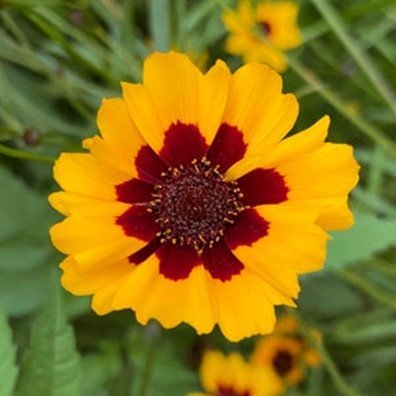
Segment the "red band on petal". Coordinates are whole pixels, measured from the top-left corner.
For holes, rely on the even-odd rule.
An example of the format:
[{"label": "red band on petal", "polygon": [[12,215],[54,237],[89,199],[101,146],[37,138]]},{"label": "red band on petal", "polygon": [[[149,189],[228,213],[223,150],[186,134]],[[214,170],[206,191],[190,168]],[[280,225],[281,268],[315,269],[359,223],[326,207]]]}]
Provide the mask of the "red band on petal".
[{"label": "red band on petal", "polygon": [[148,146],[143,146],[139,151],[135,160],[135,165],[138,172],[139,178],[147,182],[151,183],[155,183],[159,181],[161,177],[161,173],[167,170],[167,166],[155,152]]},{"label": "red band on petal", "polygon": [[268,222],[259,215],[255,209],[249,209],[242,212],[236,217],[235,222],[228,227],[225,232],[225,239],[230,249],[234,249],[241,245],[250,246],[255,242],[268,234],[270,223]]},{"label": "red band on petal", "polygon": [[213,279],[218,279],[224,282],[229,280],[235,275],[237,275],[243,270],[244,266],[232,253],[229,248],[223,240],[222,240],[217,243],[211,248],[205,248],[201,257],[205,268],[211,275]]},{"label": "red band on petal", "polygon": [[118,185],[115,187],[118,201],[128,203],[144,203],[152,201],[152,193],[154,192],[153,185],[135,178]]},{"label": "red band on petal", "polygon": [[218,389],[216,395],[219,396],[249,396],[251,395],[250,391],[237,391],[232,388],[233,387],[220,385],[219,384]]},{"label": "red band on petal", "polygon": [[201,134],[196,126],[191,124],[184,124],[178,121],[176,124],[172,124],[166,132],[165,135],[164,145],[159,154],[162,159],[172,166],[185,165],[191,163],[192,160],[197,159],[201,159],[204,155],[207,149],[207,145],[204,138]]},{"label": "red band on petal", "polygon": [[239,188],[244,195],[242,202],[247,205],[251,206],[255,206],[263,204],[273,204],[282,202],[287,200],[287,194],[289,190],[282,175],[281,175],[274,169],[267,169],[257,168],[238,179],[237,180]]},{"label": "red band on petal", "polygon": [[116,219],[116,224],[121,226],[127,236],[135,237],[146,241],[150,241],[155,238],[156,234],[159,230],[158,226],[155,222],[154,216],[147,212],[147,208],[140,206],[133,206]]},{"label": "red band on petal", "polygon": [[199,265],[200,261],[198,254],[192,247],[175,245],[166,242],[156,253],[160,261],[160,273],[167,278],[175,281],[188,278],[189,275],[195,266]]},{"label": "red band on petal", "polygon": [[158,237],[149,242],[147,245],[140,249],[139,250],[128,257],[129,262],[137,265],[143,262],[147,259],[159,249],[161,245],[160,238]]},{"label": "red band on petal", "polygon": [[246,151],[247,145],[243,140],[243,134],[238,129],[223,122],[220,127],[207,153],[206,157],[215,165],[219,165],[219,170],[223,173],[232,165],[241,159],[242,159]]}]

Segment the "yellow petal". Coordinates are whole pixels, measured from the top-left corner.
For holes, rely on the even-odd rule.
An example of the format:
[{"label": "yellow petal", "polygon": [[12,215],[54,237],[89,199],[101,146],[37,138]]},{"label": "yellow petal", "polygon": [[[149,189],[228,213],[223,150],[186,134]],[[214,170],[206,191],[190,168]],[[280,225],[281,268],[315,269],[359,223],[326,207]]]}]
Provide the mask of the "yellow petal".
[{"label": "yellow petal", "polygon": [[347,145],[326,143],[318,149],[311,152],[301,157],[296,158],[277,166],[277,170],[284,176],[286,184],[289,188],[288,199],[306,207],[316,208],[321,214],[317,222],[325,229],[342,229],[350,227],[353,223],[352,215],[347,205],[346,199],[348,194],[358,182],[358,174],[359,166],[353,156],[352,151],[352,147]]},{"label": "yellow petal", "polygon": [[88,217],[70,216],[61,222],[51,227],[50,233],[53,244],[61,251],[66,254],[74,254],[102,246],[123,241],[135,248],[139,249],[143,242],[125,235],[121,227],[115,224],[115,219],[111,217]]},{"label": "yellow petal", "polygon": [[51,194],[48,199],[52,207],[61,213],[67,216],[74,215],[90,217],[94,216],[101,217],[112,217],[113,219],[117,216],[125,212],[131,205],[115,201],[103,201],[99,199],[92,198],[74,193],[60,191]]},{"label": "yellow petal", "polygon": [[269,333],[273,330],[275,323],[275,315],[273,305],[268,301],[266,293],[266,283],[259,277],[250,273],[249,271],[244,270],[240,274],[233,277],[230,281],[224,282],[213,280],[211,284],[211,294],[213,299],[219,327],[226,338],[233,342],[237,342],[244,338],[259,334],[265,334]]},{"label": "yellow petal", "polygon": [[218,60],[216,63],[204,76],[200,78],[199,109],[198,125],[201,133],[205,138],[208,144],[211,143],[219,127],[228,95],[231,78],[231,74],[226,64],[222,61]]},{"label": "yellow petal", "polygon": [[260,167],[269,169],[298,158],[322,146],[327,135],[330,119],[328,116],[324,116],[310,127],[283,140],[275,147],[264,151],[253,156],[246,157],[231,167],[227,172],[227,178],[232,179],[236,179],[256,168]]},{"label": "yellow petal", "polygon": [[76,193],[89,197],[107,200],[113,200],[116,198],[114,186],[129,179],[126,175],[116,170],[104,165],[95,159],[94,155],[82,153],[62,153],[55,163],[54,170],[54,176],[59,185],[66,191]]},{"label": "yellow petal", "polygon": [[171,125],[178,122],[196,125],[209,145],[219,126],[226,100],[231,76],[229,69],[224,62],[219,61],[204,75],[194,66],[187,56],[173,52],[165,54],[154,53],[149,56],[144,63],[143,84],[122,84],[124,97],[131,117],[145,139],[156,152],[160,151],[163,146],[165,133]]},{"label": "yellow petal", "polygon": [[62,286],[70,292],[76,295],[87,295],[96,293],[99,290],[113,284],[133,270],[134,266],[126,261],[122,261],[115,263],[106,263],[106,265],[94,267],[84,270],[70,255],[60,264],[63,274],[61,278]]},{"label": "yellow petal", "polygon": [[153,255],[143,263],[139,264],[126,282],[122,285],[117,293],[114,303],[114,309],[132,308],[136,313],[137,320],[144,325],[152,318],[157,320],[166,328],[171,328],[183,322],[188,323],[194,327],[199,334],[210,332],[215,324],[211,306],[210,295],[207,284],[207,275],[202,266],[195,267],[187,279],[175,281],[166,278],[159,273],[159,264],[157,256]]},{"label": "yellow petal", "polygon": [[118,169],[126,174],[130,177],[136,176],[137,172],[134,164],[134,160],[141,147],[145,145],[146,143],[133,123],[127,111],[125,103],[121,98],[114,98],[112,99],[104,99],[98,112],[97,118],[97,122],[103,138],[96,136],[90,139],[84,140],[84,147],[89,149],[97,158],[106,163],[107,166]]},{"label": "yellow petal", "polygon": [[248,147],[246,156],[262,155],[268,147],[273,147],[284,137],[293,125],[298,115],[298,103],[293,95],[281,93],[282,87],[282,81],[278,73],[264,65],[252,63],[238,69],[233,76],[228,99],[222,120],[232,126],[236,126],[243,134],[245,143],[252,143]]},{"label": "yellow petal", "polygon": [[249,268],[261,276],[289,297],[296,298],[299,290],[296,274],[318,270],[322,267],[325,259],[327,235],[323,230],[314,223],[319,213],[315,210],[309,210],[285,204],[278,205],[263,205],[255,208],[259,214],[270,223],[268,235],[255,242],[250,246],[241,246],[235,249],[234,254]]}]

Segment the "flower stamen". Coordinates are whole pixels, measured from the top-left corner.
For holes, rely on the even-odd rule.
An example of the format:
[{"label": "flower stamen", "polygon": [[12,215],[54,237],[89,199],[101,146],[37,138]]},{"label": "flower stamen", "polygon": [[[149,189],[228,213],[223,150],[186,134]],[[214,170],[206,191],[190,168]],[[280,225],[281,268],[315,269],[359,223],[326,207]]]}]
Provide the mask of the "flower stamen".
[{"label": "flower stamen", "polygon": [[175,245],[190,245],[200,254],[206,246],[210,248],[221,239],[227,226],[234,223],[236,216],[248,207],[241,203],[242,193],[236,181],[226,181],[220,172],[218,165],[214,166],[204,156],[201,160],[193,159],[190,164],[170,168],[161,174],[161,183],[156,184],[147,210],[155,215],[155,221],[160,227],[159,237],[162,243],[168,241]]}]

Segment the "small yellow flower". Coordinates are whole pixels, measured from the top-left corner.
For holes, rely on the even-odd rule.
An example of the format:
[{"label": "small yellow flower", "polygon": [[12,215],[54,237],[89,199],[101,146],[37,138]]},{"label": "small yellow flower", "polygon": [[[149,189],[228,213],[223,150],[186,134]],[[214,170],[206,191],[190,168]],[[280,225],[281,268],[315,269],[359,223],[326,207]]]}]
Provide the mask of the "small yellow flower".
[{"label": "small yellow flower", "polygon": [[235,353],[225,356],[221,353],[217,351],[207,351],[204,356],[201,368],[201,380],[206,393],[192,393],[188,396],[272,396],[279,395],[283,389],[283,384],[275,374],[270,367],[262,367],[247,363],[240,354]]},{"label": "small yellow flower", "polygon": [[299,109],[296,96],[282,93],[282,78],[267,66],[252,62],[232,74],[224,62],[219,61],[204,75],[185,55],[171,52],[166,54],[154,53],[145,60],[142,84],[122,83],[123,97],[104,100],[98,114],[98,125],[102,135],[84,140],[83,145],[89,152],[61,154],[54,167],[54,175],[63,190],[50,195],[50,203],[67,218],[51,228],[51,237],[54,245],[67,256],[61,265],[63,287],[77,295],[93,295],[92,306],[96,313],[103,315],[115,310],[132,309],[141,324],[155,318],[167,329],[184,322],[190,324],[201,334],[211,332],[216,323],[228,339],[234,341],[256,334],[267,334],[273,331],[276,319],[274,305],[294,306],[299,292],[298,274],[319,270],[323,265],[328,237],[326,231],[348,228],[353,224],[353,217],[347,205],[347,195],[358,180],[358,167],[349,145],[325,143],[330,120],[326,116],[304,131],[285,138],[296,121]]},{"label": "small yellow flower", "polygon": [[[259,340],[251,357],[252,363],[262,366],[271,366],[276,374],[288,385],[295,385],[299,383],[304,379],[306,366],[315,367],[320,365],[321,361],[320,356],[316,350],[312,348],[308,340],[306,340],[300,330],[298,321],[294,318],[290,316],[285,316],[278,321],[273,334],[263,337]],[[320,333],[316,330],[312,330],[312,336],[320,340]]]},{"label": "small yellow flower", "polygon": [[226,49],[229,53],[242,56],[245,62],[257,61],[265,63],[282,73],[286,68],[287,64],[284,54],[284,52],[300,45],[301,41],[300,31],[297,25],[298,5],[291,1],[274,2],[269,0],[261,0],[255,8],[252,4],[250,0],[240,0],[236,11],[228,10],[223,14],[223,20],[226,27],[230,34],[226,41]]}]

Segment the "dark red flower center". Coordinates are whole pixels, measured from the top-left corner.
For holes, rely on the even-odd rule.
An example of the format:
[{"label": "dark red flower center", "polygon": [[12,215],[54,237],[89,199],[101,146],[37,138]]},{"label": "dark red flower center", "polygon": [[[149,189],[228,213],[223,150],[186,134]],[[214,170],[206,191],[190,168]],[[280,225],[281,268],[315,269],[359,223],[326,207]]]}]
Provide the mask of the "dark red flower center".
[{"label": "dark red flower center", "polygon": [[264,37],[268,37],[271,33],[271,26],[268,22],[264,21],[262,21],[258,23],[258,26],[261,32],[264,36]]},{"label": "dark red flower center", "polygon": [[249,246],[268,234],[271,225],[253,207],[260,205],[278,203],[287,200],[288,189],[282,176],[274,169],[256,168],[234,181],[228,181],[224,176],[229,168],[243,158],[246,152],[247,145],[244,141],[242,132],[235,127],[222,123],[209,147],[203,136],[195,125],[176,122],[166,131],[163,146],[157,155],[148,145],[142,146],[136,156],[134,163],[138,176],[115,186],[118,201],[131,204],[125,212],[116,218],[116,224],[122,227],[126,235],[146,241],[145,245],[128,257],[129,262],[138,265],[146,261],[154,253],[159,261],[159,272],[167,278],[176,281],[187,278],[195,266],[202,265],[209,272],[212,278],[226,282],[243,270],[245,265],[232,253],[239,245]]},{"label": "dark red flower center", "polygon": [[275,355],[272,361],[273,367],[274,365],[275,371],[281,376],[285,376],[292,370],[294,361],[293,356],[288,350],[279,350]]},{"label": "dark red flower center", "polygon": [[155,222],[159,225],[161,242],[169,241],[174,244],[192,246],[199,254],[206,247],[210,248],[224,235],[224,231],[227,225],[234,223],[235,217],[246,208],[241,202],[242,194],[236,181],[226,181],[218,170],[218,166],[214,166],[204,157],[199,160],[195,159],[188,164],[170,168],[169,170],[161,174],[162,181],[154,186],[153,198],[148,209],[156,218]]},{"label": "dark red flower center", "polygon": [[217,396],[250,396],[250,391],[242,391],[242,392],[234,390],[233,388],[228,386],[224,386],[220,385],[218,388],[216,395]]}]

